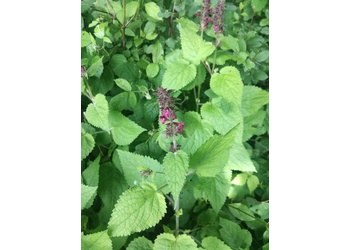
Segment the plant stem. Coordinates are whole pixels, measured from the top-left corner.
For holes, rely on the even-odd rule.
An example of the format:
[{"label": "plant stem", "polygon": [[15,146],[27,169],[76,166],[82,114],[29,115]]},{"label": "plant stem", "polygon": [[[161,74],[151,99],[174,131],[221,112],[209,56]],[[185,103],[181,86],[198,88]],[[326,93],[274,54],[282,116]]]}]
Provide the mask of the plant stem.
[{"label": "plant stem", "polygon": [[216,46],[214,55],[214,59],[212,68],[211,72],[214,72],[216,62],[217,54],[217,46]]},{"label": "plant stem", "polygon": [[126,17],[126,5],[125,0],[123,0],[123,18],[122,33],[122,37],[123,49],[125,49],[125,31],[126,25],[125,27]]},{"label": "plant stem", "polygon": [[177,198],[177,201],[175,205],[175,217],[176,215],[175,220],[176,224],[175,231],[175,236],[177,237],[179,233],[179,217],[180,215],[178,214],[179,210],[179,205],[180,201],[179,200],[179,195]]}]

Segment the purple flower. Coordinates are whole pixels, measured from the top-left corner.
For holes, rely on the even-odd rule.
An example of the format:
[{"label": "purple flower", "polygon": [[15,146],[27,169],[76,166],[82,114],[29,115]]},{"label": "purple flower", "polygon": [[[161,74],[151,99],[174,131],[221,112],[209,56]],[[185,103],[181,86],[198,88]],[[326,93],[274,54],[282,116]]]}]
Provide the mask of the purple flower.
[{"label": "purple flower", "polygon": [[85,69],[82,65],[81,67],[81,76],[82,78],[85,77]]}]

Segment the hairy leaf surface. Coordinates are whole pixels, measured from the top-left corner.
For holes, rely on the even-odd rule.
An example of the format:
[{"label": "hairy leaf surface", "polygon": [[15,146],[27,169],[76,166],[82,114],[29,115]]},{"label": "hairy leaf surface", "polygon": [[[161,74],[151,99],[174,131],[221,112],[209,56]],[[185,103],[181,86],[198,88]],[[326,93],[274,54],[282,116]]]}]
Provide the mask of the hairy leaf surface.
[{"label": "hairy leaf surface", "polygon": [[196,250],[197,246],[193,239],[189,236],[184,234],[176,237],[172,234],[166,233],[165,233],[158,235],[158,236],[155,241],[154,246],[154,250]]},{"label": "hairy leaf surface", "polygon": [[90,124],[91,124],[96,127],[100,128],[110,133],[108,120],[108,116],[109,112],[108,103],[104,95],[100,94],[97,94],[94,99],[92,103],[88,105],[86,112],[86,118]]}]

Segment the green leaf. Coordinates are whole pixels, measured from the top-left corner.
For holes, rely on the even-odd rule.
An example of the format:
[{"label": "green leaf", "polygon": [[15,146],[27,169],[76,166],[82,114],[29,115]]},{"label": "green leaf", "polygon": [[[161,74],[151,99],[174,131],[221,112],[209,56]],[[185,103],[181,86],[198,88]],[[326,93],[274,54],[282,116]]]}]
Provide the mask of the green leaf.
[{"label": "green leaf", "polygon": [[262,10],[263,10],[267,3],[267,0],[252,0],[251,3],[252,8],[256,11],[258,12]]},{"label": "green leaf", "polygon": [[120,78],[118,79],[116,79],[114,80],[117,85],[117,86],[126,91],[131,91],[132,89],[131,85],[130,84],[127,80]]},{"label": "green leaf", "polygon": [[215,48],[215,46],[210,42],[208,42],[204,41],[202,37],[198,35],[194,32],[189,29],[183,28],[180,23],[180,32],[181,44],[183,52],[184,59],[186,59],[191,62],[195,65],[197,66],[198,65],[214,52]]},{"label": "green leaf", "polygon": [[157,224],[165,214],[166,210],[166,204],[164,196],[162,194],[158,193],[155,185],[147,182],[143,182],[139,185],[131,188],[123,193],[115,206],[110,220],[108,224],[108,229],[111,236],[126,236],[136,232],[140,232]]},{"label": "green leaf", "polygon": [[249,139],[254,135],[261,135],[261,134],[266,132],[267,130],[266,125],[265,127],[264,123],[266,116],[266,111],[264,110],[258,110],[256,113],[250,116],[244,117],[244,126],[243,137],[243,141],[247,141]]},{"label": "green leaf", "polygon": [[193,239],[190,236],[183,234],[176,237],[172,234],[167,233],[163,233],[163,234],[158,235],[155,241],[154,246],[154,250],[196,250],[197,246]]},{"label": "green leaf", "polygon": [[193,64],[189,64],[189,62],[185,60],[181,59],[170,64],[164,74],[163,79],[162,86],[167,89],[172,90],[178,90],[185,86],[189,83],[195,78],[196,74],[196,68]]},{"label": "green leaf", "polygon": [[225,168],[225,169],[213,177],[202,177],[200,178],[200,182],[202,185],[202,190],[204,191],[208,198],[216,214],[218,214],[226,199],[230,186],[231,171],[229,168]]},{"label": "green leaf", "polygon": [[138,1],[130,1],[132,2],[128,2],[126,5],[126,18],[129,18],[135,15],[136,12],[138,7]]},{"label": "green leaf", "polygon": [[215,249],[216,250],[230,250],[232,249],[228,246],[222,241],[215,237],[211,236],[207,237],[202,240],[202,247],[203,245],[204,249],[211,250]]},{"label": "green leaf", "polygon": [[103,232],[93,233],[95,234],[82,235],[81,238],[81,250],[112,250],[112,242],[107,233],[107,231],[101,231]]},{"label": "green leaf", "polygon": [[256,189],[259,184],[259,180],[257,176],[253,175],[250,175],[247,181],[247,185],[251,193]]},{"label": "green leaf", "polygon": [[240,52],[239,51],[238,39],[231,36],[232,35],[227,35],[229,36],[225,36],[221,41],[220,46],[221,49],[226,50],[230,49],[236,52]]},{"label": "green leaf", "polygon": [[[162,165],[158,161],[146,156],[139,155],[137,154],[119,150],[116,150],[127,182],[130,186],[134,186],[136,182],[139,183],[146,177],[148,181],[154,180],[154,182],[157,186],[159,188],[166,184],[164,176],[164,169]],[[152,170],[151,174],[147,177],[144,175],[143,171],[148,170],[146,169]]]},{"label": "green leaf", "polygon": [[128,145],[136,139],[140,133],[141,133],[146,130],[145,129],[141,127],[126,117],[120,112],[115,110],[111,110],[109,114],[109,123],[111,127],[111,130],[113,139],[117,145]]},{"label": "green leaf", "polygon": [[237,223],[230,221],[226,219],[220,218],[220,223],[219,223],[222,228],[220,229],[220,233],[222,238],[226,244],[228,244],[231,248],[236,249],[245,249],[250,247],[252,242],[252,237],[249,231],[240,228],[240,227]]},{"label": "green leaf", "polygon": [[254,215],[252,211],[245,205],[241,203],[232,203],[234,204],[229,204],[228,207],[233,216],[242,221],[252,221],[256,220]]},{"label": "green leaf", "polygon": [[86,209],[88,208],[92,205],[97,193],[97,191],[96,193],[97,187],[92,187],[82,184],[81,185],[81,211],[82,209]]},{"label": "green leaf", "polygon": [[82,31],[81,34],[81,47],[85,47],[89,45],[90,44],[91,44],[90,34],[88,32],[84,31]]},{"label": "green leaf", "polygon": [[179,141],[181,145],[181,149],[185,151],[186,153],[190,155],[197,151],[198,148],[213,135],[213,128],[210,122],[201,119],[200,115],[195,112],[192,111],[185,113],[183,118],[185,123],[183,135]]},{"label": "green leaf", "polygon": [[159,65],[156,63],[151,63],[147,66],[146,71],[146,73],[149,78],[153,78],[154,77],[158,74],[159,70]]},{"label": "green leaf", "polygon": [[130,242],[130,243],[126,249],[127,250],[153,250],[153,243],[149,240],[143,236],[141,237],[135,238],[134,240]]},{"label": "green leaf", "polygon": [[224,98],[229,102],[233,102],[235,105],[240,106],[242,97],[243,88],[243,84],[240,75],[239,71],[234,67],[230,66],[226,66],[220,70],[220,73],[214,73],[211,78],[210,82],[210,86],[214,93]]},{"label": "green leaf", "polygon": [[184,87],[183,86],[183,90],[190,90],[194,88],[196,86],[200,86],[205,80],[207,72],[203,64],[199,64],[196,68],[197,68],[197,74],[194,80],[189,84]]},{"label": "green leaf", "polygon": [[232,147],[233,139],[237,130],[236,126],[229,132],[225,136],[221,136],[215,135],[212,137],[198,149],[190,159],[190,169],[195,170],[199,176],[208,177],[213,177],[221,172],[227,162],[229,155],[229,149]]},{"label": "green leaf", "polygon": [[[211,102],[208,102],[203,105],[201,109],[201,114],[205,120],[208,120],[213,126],[216,131],[221,134],[225,134],[235,126],[238,124],[242,124],[243,120],[241,112],[237,106],[232,102],[228,102],[224,99],[220,97],[216,97],[218,98],[213,98]],[[239,125],[239,130],[242,130],[242,125]]]},{"label": "green leaf", "polygon": [[137,98],[134,92],[123,92],[115,96],[110,100],[109,105],[109,109],[112,110],[122,111],[125,109],[130,110],[132,111],[135,107],[137,103]]},{"label": "green leaf", "polygon": [[151,17],[153,21],[161,21],[162,19],[162,18],[158,16],[158,12],[159,14],[161,11],[159,7],[156,3],[152,2],[149,2],[144,5],[145,7],[146,13]]},{"label": "green leaf", "polygon": [[85,159],[91,152],[93,149],[95,145],[95,143],[94,139],[91,134],[87,133],[82,127],[81,130],[81,160]]},{"label": "green leaf", "polygon": [[89,165],[83,172],[82,175],[84,179],[86,185],[94,187],[98,186],[99,174],[99,167],[100,155],[97,156],[95,160],[91,163]]},{"label": "green leaf", "polygon": [[110,65],[114,73],[120,78],[122,78],[130,82],[132,82],[138,79],[139,79],[139,70],[135,63],[131,62],[128,62],[125,56],[120,54],[115,54],[110,61]]},{"label": "green leaf", "polygon": [[269,92],[265,91],[258,87],[247,85],[249,86],[244,86],[243,91],[241,109],[242,113],[244,117],[252,115],[258,111],[261,107],[269,102]]},{"label": "green leaf", "polygon": [[239,173],[241,174],[237,174],[234,178],[231,183],[235,185],[237,185],[241,186],[245,185],[249,175],[245,173]]},{"label": "green leaf", "polygon": [[153,32],[154,32],[156,28],[156,24],[154,22],[148,21],[145,25],[144,30],[143,30],[146,35],[149,34],[153,34]]},{"label": "green leaf", "polygon": [[269,51],[261,51],[261,52],[257,54],[254,58],[255,61],[258,62],[263,62],[268,59],[269,55]]},{"label": "green leaf", "polygon": [[229,152],[229,158],[227,164],[232,170],[235,170],[245,172],[257,172],[253,163],[250,158],[248,153],[242,143],[239,143],[235,142]]},{"label": "green leaf", "polygon": [[97,57],[95,58],[99,58],[87,69],[87,72],[88,76],[95,76],[99,78],[101,75],[103,71],[103,62],[102,64],[103,57],[101,58]]},{"label": "green leaf", "polygon": [[104,95],[100,94],[97,94],[94,99],[93,99],[91,104],[88,105],[86,112],[86,118],[90,124],[91,124],[96,127],[100,128],[110,133],[110,130],[108,120],[108,116],[109,112],[108,103]]},{"label": "green leaf", "polygon": [[186,176],[186,172],[188,168],[189,162],[189,158],[187,154],[183,151],[179,149],[176,153],[170,152],[168,152],[164,158],[163,163],[164,170],[165,172],[165,177],[166,179],[172,194],[175,203],[179,202],[178,201],[179,195],[182,189],[185,182]]},{"label": "green leaf", "polygon": [[128,187],[128,186],[122,173],[118,170],[116,166],[110,162],[108,162],[101,165],[100,167],[99,182],[99,186],[97,191],[99,196],[102,200],[103,206],[100,211],[100,218],[101,222],[107,224],[110,218],[113,209],[117,201],[120,196]]},{"label": "green leaf", "polygon": [[162,57],[164,53],[164,51],[162,45],[159,41],[155,41],[157,42],[154,44],[153,43],[152,52],[152,60],[154,63],[158,63]]}]

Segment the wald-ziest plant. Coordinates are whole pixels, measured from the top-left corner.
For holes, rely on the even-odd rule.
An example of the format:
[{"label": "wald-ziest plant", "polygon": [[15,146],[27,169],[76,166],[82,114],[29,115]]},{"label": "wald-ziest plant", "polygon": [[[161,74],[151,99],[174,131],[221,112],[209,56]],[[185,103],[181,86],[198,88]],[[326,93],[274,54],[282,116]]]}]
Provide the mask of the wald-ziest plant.
[{"label": "wald-ziest plant", "polygon": [[226,0],[117,0],[81,0],[81,107],[82,111],[81,134],[81,249],[136,249],[185,249],[269,249],[269,146],[268,37],[268,0],[239,0],[234,2]]}]

